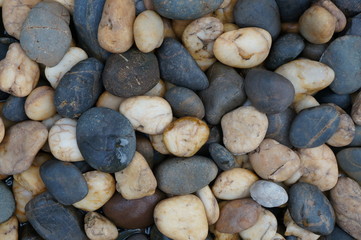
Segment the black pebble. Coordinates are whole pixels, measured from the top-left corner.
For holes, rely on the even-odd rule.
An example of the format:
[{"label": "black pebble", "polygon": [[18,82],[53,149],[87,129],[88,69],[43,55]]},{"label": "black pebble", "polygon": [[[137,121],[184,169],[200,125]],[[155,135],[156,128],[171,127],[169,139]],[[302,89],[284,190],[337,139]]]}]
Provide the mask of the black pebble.
[{"label": "black pebble", "polygon": [[213,143],[209,145],[209,152],[212,158],[219,168],[225,171],[231,169],[235,167],[235,159],[233,155],[223,146],[218,143]]},{"label": "black pebble", "polygon": [[286,110],[280,113],[272,114],[267,115],[268,121],[269,122],[267,131],[266,136],[266,138],[271,138],[288,147],[292,147],[292,145],[289,139],[289,131],[293,120],[296,115],[296,113],[293,109],[289,108],[286,109]]},{"label": "black pebble", "polygon": [[298,22],[300,16],[310,7],[312,0],[276,0],[277,4],[278,5],[282,22]]},{"label": "black pebble", "polygon": [[23,97],[9,96],[4,105],[3,106],[2,113],[5,118],[11,121],[18,122],[20,122],[28,119],[27,115],[26,115],[24,106],[25,106],[26,97]]}]

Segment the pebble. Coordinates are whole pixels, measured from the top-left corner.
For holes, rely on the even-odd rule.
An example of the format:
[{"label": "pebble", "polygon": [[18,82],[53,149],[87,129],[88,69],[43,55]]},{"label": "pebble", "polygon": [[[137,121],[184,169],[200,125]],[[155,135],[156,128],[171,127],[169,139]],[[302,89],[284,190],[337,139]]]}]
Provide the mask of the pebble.
[{"label": "pebble", "polygon": [[352,16],[360,12],[361,10],[361,5],[359,1],[357,0],[349,0],[345,1],[341,0],[333,0],[334,4],[348,17]]},{"label": "pebble", "polygon": [[64,206],[51,197],[49,193],[45,192],[45,193],[39,195],[32,199],[26,206],[26,215],[30,223],[41,237],[45,239],[55,239],[64,240],[66,239],[83,240],[87,239],[82,226],[80,217],[78,212],[71,206]]},{"label": "pebble", "polygon": [[172,108],[173,115],[178,118],[188,116],[195,117],[202,120],[205,114],[205,109],[202,101],[195,92],[187,88],[181,87],[173,87],[166,92],[164,97],[168,102]]},{"label": "pebble", "polygon": [[145,10],[136,17],[134,24],[133,30],[135,43],[138,49],[142,52],[147,53],[152,51],[157,48],[162,44],[164,37],[164,25],[162,19],[155,11],[149,10]]},{"label": "pebble", "polygon": [[160,76],[158,64],[158,61],[154,53],[143,53],[135,49],[131,49],[126,52],[121,54],[113,54],[107,59],[102,76],[105,89],[112,94],[119,97],[129,97],[142,95],[153,88],[159,81]]},{"label": "pebble", "polygon": [[24,97],[30,94],[37,84],[39,80],[40,74],[40,70],[38,64],[29,58],[22,48],[19,43],[12,43],[9,48],[4,59],[0,61],[0,90],[10,94],[17,97]]},{"label": "pebble", "polygon": [[298,0],[294,1],[284,0],[276,0],[279,9],[280,15],[282,22],[297,22],[299,18],[303,13],[304,11],[308,9],[311,4],[311,0]]},{"label": "pebble", "polygon": [[273,114],[268,114],[267,116],[269,124],[267,129],[266,138],[274,139],[275,140],[284,145],[288,147],[292,147],[292,145],[289,140],[289,130],[293,120],[296,115],[295,111],[290,108],[288,108],[284,111],[279,113]]},{"label": "pebble", "polygon": [[47,66],[52,67],[58,64],[64,56],[68,50],[72,39],[72,35],[69,27],[70,17],[69,11],[64,6],[59,3],[50,1],[42,1],[34,6],[30,11],[22,27],[20,35],[20,42],[21,46],[29,57],[35,61],[43,64]]},{"label": "pebble", "polygon": [[338,94],[348,94],[352,93],[356,91],[361,87],[361,83],[358,81],[356,81],[357,77],[361,74],[361,70],[359,66],[361,62],[361,53],[354,50],[361,47],[361,36],[344,36],[336,39],[330,44],[322,55],[320,61],[325,64],[332,68],[335,73],[335,78],[330,87],[332,91]]},{"label": "pebble", "polygon": [[86,162],[94,168],[104,172],[116,172],[125,168],[131,161],[134,155],[136,147],[136,140],[134,130],[128,119],[121,114],[113,110],[105,108],[91,108],[91,109],[82,114],[78,121],[76,128],[76,136],[79,149]]},{"label": "pebble", "polygon": [[184,195],[169,198],[161,201],[157,205],[154,210],[154,218],[155,224],[161,233],[168,237],[172,239],[192,239],[197,240],[206,239],[208,232],[208,226],[206,214],[204,207],[201,200],[197,197],[193,195]]},{"label": "pebble", "polygon": [[25,112],[25,105],[26,97],[20,97],[12,96],[12,95],[7,98],[5,103],[2,109],[2,113],[5,118],[11,121],[15,122],[19,122],[23,121],[28,120],[28,117]]},{"label": "pebble", "polygon": [[155,10],[162,16],[166,18],[172,19],[185,20],[196,19],[214,11],[222,4],[223,0],[211,0],[206,2],[187,0],[153,0],[153,5]]},{"label": "pebble", "polygon": [[45,67],[45,73],[44,71],[47,80],[49,81],[51,86],[55,89],[58,85],[63,76],[73,67],[78,63],[83,60],[87,59],[88,57],[87,53],[82,49],[78,47],[70,47],[61,60],[58,64],[52,67]]},{"label": "pebble", "polygon": [[169,238],[160,232],[156,226],[157,225],[153,225],[151,229],[150,235],[150,239],[155,240],[170,240],[170,238]]},{"label": "pebble", "polygon": [[351,240],[355,239],[353,238],[347,233],[339,227],[336,224],[335,227],[331,234],[327,235],[328,236],[323,236],[322,240],[340,240],[338,239],[347,240]]},{"label": "pebble", "polygon": [[361,22],[361,14],[357,14],[357,15],[350,19],[348,24],[349,24],[347,28],[346,35],[354,35],[361,36],[361,32],[360,28]]},{"label": "pebble", "polygon": [[250,197],[250,187],[259,179],[257,175],[251,171],[246,169],[240,168],[234,168],[223,172],[219,174],[214,183],[212,187],[213,194],[219,199],[226,200],[234,200],[236,199]]},{"label": "pebble", "polygon": [[37,233],[33,228],[30,223],[22,227],[21,235],[21,239],[24,240],[43,240]]},{"label": "pebble", "polygon": [[73,162],[80,161],[84,160],[84,159],[78,147],[76,136],[76,131],[77,121],[73,119],[66,118],[62,118],[57,121],[54,124],[49,130],[49,134],[48,141],[51,153],[56,158],[63,161]]},{"label": "pebble", "polygon": [[83,113],[93,106],[96,102],[103,89],[101,78],[101,74],[103,70],[103,64],[95,58],[89,58],[79,62],[64,75],[58,85],[55,91],[54,102],[57,111],[62,117],[73,118],[78,118]]},{"label": "pebble", "polygon": [[26,204],[35,196],[32,193],[22,186],[15,180],[13,182],[12,190],[16,204],[15,215],[19,222],[23,223],[28,221],[26,216],[25,209]]},{"label": "pebble", "polygon": [[229,170],[235,167],[236,166],[236,162],[234,157],[225,147],[220,144],[216,143],[211,143],[208,149],[211,156],[214,161],[220,169],[225,170]]},{"label": "pebble", "polygon": [[144,228],[150,226],[154,223],[153,215],[154,209],[161,200],[165,198],[165,194],[158,190],[153,194],[153,195],[138,199],[132,200],[127,200],[122,197],[119,193],[115,193],[111,199],[104,205],[103,210],[106,217],[110,220],[118,227],[130,229]]},{"label": "pebble", "polygon": [[288,195],[285,189],[281,186],[273,182],[269,181],[261,180],[257,180],[250,188],[250,195],[254,201],[255,201],[262,206],[268,208],[272,208],[281,206],[286,203],[287,203],[288,199]]},{"label": "pebble", "polygon": [[346,172],[347,175],[352,178],[358,182],[361,182],[361,173],[359,165],[360,164],[360,160],[361,148],[357,147],[353,147],[349,148],[346,148],[337,153],[337,162],[341,169]]},{"label": "pebble", "polygon": [[325,89],[319,92],[315,95],[315,97],[319,103],[331,103],[336,105],[343,109],[347,109],[350,107],[351,103],[351,96],[348,94],[337,94],[328,88]]},{"label": "pebble", "polygon": [[144,157],[140,153],[136,152],[133,158],[127,167],[121,171],[115,173],[116,185],[116,189],[126,200],[138,199],[149,196],[154,194],[157,186],[157,181],[152,171]]},{"label": "pebble", "polygon": [[115,225],[110,221],[102,215],[96,212],[89,212],[85,215],[84,222],[84,226],[85,232],[88,238],[92,240],[105,240],[116,239],[118,236],[118,231]]},{"label": "pebble", "polygon": [[111,174],[98,171],[90,171],[83,174],[83,176],[86,181],[88,188],[88,193],[84,198],[77,202],[73,204],[73,206],[82,210],[87,211],[95,211],[105,205],[115,192],[115,180]]},{"label": "pebble", "polygon": [[270,52],[265,62],[265,66],[267,69],[274,70],[280,66],[284,64],[297,58],[305,48],[305,44],[303,39],[300,35],[293,33],[287,33],[279,37],[275,41],[272,45]]},{"label": "pebble", "polygon": [[295,96],[294,103],[300,100],[306,95],[312,95],[325,88],[330,85],[333,81],[335,77],[335,73],[332,68],[324,64],[319,62],[306,59],[298,59],[285,64],[276,69],[275,72],[283,76],[289,80],[293,84],[295,91]]},{"label": "pebble", "polygon": [[284,217],[284,224],[286,227],[285,235],[287,240],[292,240],[303,239],[316,240],[320,238],[320,235],[318,235],[303,228],[296,224],[290,215],[289,210],[286,210]]},{"label": "pebble", "polygon": [[32,121],[24,121],[13,126],[6,130],[6,135],[4,139],[0,145],[0,174],[13,175],[24,171],[29,168],[35,156],[47,140],[48,134],[46,127],[42,124],[38,122]]},{"label": "pebble", "polygon": [[293,107],[297,114],[298,113],[302,111],[302,110],[318,106],[320,105],[314,97],[310,95],[305,95],[302,99],[298,101],[293,104]]},{"label": "pebble", "polygon": [[353,100],[353,103],[351,109],[351,115],[352,119],[357,125],[361,125],[361,95],[359,92]]},{"label": "pebble", "polygon": [[[244,80],[242,76],[236,72],[236,70],[231,67],[221,64],[223,63],[216,62],[208,69],[207,74],[209,81],[209,87],[206,89],[199,92],[199,95],[203,102],[205,109],[205,120],[210,124],[215,125],[219,124],[223,115],[233,109],[239,106],[246,100],[246,96],[244,88]],[[229,97],[224,98],[225,94]]]},{"label": "pebble", "polygon": [[88,188],[87,183],[84,178],[80,170],[75,166],[70,163],[67,163],[53,159],[47,161],[41,166],[40,171],[41,178],[44,182],[48,192],[60,203],[64,205],[70,205],[75,203],[81,200],[86,196],[88,192]]},{"label": "pebble", "polygon": [[1,182],[0,183],[0,196],[1,200],[0,203],[0,207],[2,210],[0,213],[0,223],[3,223],[7,221],[13,214],[15,210],[15,200],[13,194],[9,188],[7,187],[5,183]]},{"label": "pebble", "polygon": [[262,178],[266,180],[271,180],[276,182],[280,182],[284,181],[288,179],[300,168],[301,164],[299,156],[295,152],[289,148],[281,144],[274,140],[270,139],[265,139],[260,145],[256,151],[249,154],[250,162],[255,172]]},{"label": "pebble", "polygon": [[270,71],[259,69],[251,69],[247,74],[245,81],[245,90],[249,100],[253,103],[251,104],[260,111],[267,114],[273,114],[282,112],[286,110],[292,103],[294,99],[295,95],[295,90],[291,82],[286,78],[276,73]]},{"label": "pebble", "polygon": [[331,189],[336,185],[338,178],[339,173],[338,170],[338,166],[335,155],[331,149],[331,148],[324,144],[320,146],[313,148],[299,149],[297,152],[301,160],[302,170],[303,173],[300,181],[312,184],[318,187],[322,191],[327,191]]},{"label": "pebble", "polygon": [[290,129],[289,136],[291,142],[294,147],[299,148],[310,148],[317,147],[327,142],[337,130],[340,120],[339,114],[336,109],[332,106],[328,105],[323,105],[314,107],[305,109],[298,114],[293,121]]},{"label": "pebble", "polygon": [[26,115],[32,120],[41,121],[49,118],[55,115],[56,113],[56,108],[54,104],[54,97],[55,93],[53,88],[48,86],[41,86],[36,88],[30,93],[26,99],[25,104],[24,106]]},{"label": "pebble", "polygon": [[196,155],[188,158],[170,158],[165,161],[161,162],[156,169],[155,174],[158,184],[158,188],[164,192],[168,194],[177,195],[183,195],[195,192],[201,189],[206,186],[212,181],[216,178],[218,170],[216,164],[211,160],[205,157]]},{"label": "pebble", "polygon": [[330,234],[333,230],[335,223],[335,214],[330,202],[322,192],[315,186],[311,184],[305,183],[296,183],[290,188],[289,193],[289,198],[288,207],[291,216],[294,221],[301,227],[314,233],[321,235],[325,235]]},{"label": "pebble", "polygon": [[138,133],[137,135],[136,133],[136,151],[138,152],[143,156],[150,168],[153,168],[154,163],[153,159],[155,154],[151,143],[148,137],[145,136]]},{"label": "pebble", "polygon": [[10,219],[5,222],[0,224],[0,237],[1,239],[12,240],[16,240],[18,239],[19,229],[19,224],[17,218],[14,216],[13,215]]},{"label": "pebble", "polygon": [[281,30],[281,25],[279,9],[275,0],[242,0],[237,2],[234,8],[234,20],[237,25],[241,28],[246,27],[256,27],[261,28],[269,32],[274,40],[279,34]]},{"label": "pebble", "polygon": [[149,135],[151,143],[154,149],[160,153],[165,155],[170,154],[170,153],[164,143],[163,136],[163,134],[159,134],[157,135]]},{"label": "pebble", "polygon": [[261,28],[253,27],[249,27],[245,28],[242,28],[224,33],[218,37],[214,44],[213,49],[214,54],[218,61],[224,64],[232,67],[241,68],[249,68],[254,67],[262,63],[267,57],[269,53],[271,47],[272,41],[271,35],[265,30]]},{"label": "pebble", "polygon": [[99,97],[96,103],[96,107],[100,107],[109,108],[113,110],[118,111],[120,106],[121,102],[125,100],[125,98],[119,97],[112,94],[107,91],[104,91]]},{"label": "pebble", "polygon": [[178,157],[190,157],[196,154],[200,149],[207,141],[209,137],[210,133],[209,128],[206,123],[194,117],[184,117],[176,120],[171,123],[164,131],[163,136],[163,140],[166,147],[170,153]]},{"label": "pebble", "polygon": [[208,186],[205,187],[197,191],[196,194],[200,199],[202,202],[206,213],[208,224],[209,225],[216,223],[219,217],[219,213],[220,211],[219,206],[217,200],[212,192],[211,188]]},{"label": "pebble", "polygon": [[247,229],[242,231],[239,233],[243,240],[263,240],[268,239],[272,240],[275,235],[276,235],[277,227],[277,220],[273,213],[267,210],[263,209],[262,210],[257,221],[253,226]]},{"label": "pebble", "polygon": [[221,210],[220,213],[220,217],[216,224],[216,230],[222,233],[226,233],[231,234],[242,232],[244,230],[248,229],[256,224],[258,219],[262,212],[262,207],[250,198],[242,198],[244,199],[235,200],[227,202]]},{"label": "pebble", "polygon": [[156,54],[159,62],[159,66],[161,79],[169,82],[181,87],[185,87],[195,91],[200,90],[204,90],[210,85],[206,76],[199,67],[187,50],[181,43],[176,40],[172,38],[165,38],[161,47],[157,49]]},{"label": "pebble", "polygon": [[31,166],[26,170],[18,174],[14,174],[13,177],[19,184],[34,195],[37,195],[45,191],[46,191],[46,187],[41,177],[40,172],[40,166],[35,166],[34,164]]},{"label": "pebble", "polygon": [[134,41],[133,34],[133,25],[135,18],[135,5],[134,0],[126,0],[122,1],[112,0],[106,0],[103,9],[102,15],[99,23],[98,32],[98,41],[100,46],[104,49],[112,53],[121,53],[125,52],[132,46]]},{"label": "pebble", "polygon": [[358,220],[361,213],[359,206],[361,199],[361,188],[359,184],[355,181],[349,178],[345,177],[340,177],[336,185],[330,192],[330,196],[331,202],[336,214],[336,221],[338,225],[345,231],[353,237],[357,239],[361,238],[361,232],[360,223]]},{"label": "pebble", "polygon": [[305,47],[302,52],[300,56],[311,60],[318,61],[319,61],[323,53],[326,49],[328,46],[328,44],[327,43],[323,44],[315,44],[307,42],[305,43]]},{"label": "pebble", "polygon": [[226,148],[233,154],[237,155],[241,155],[252,151],[256,149],[263,140],[266,134],[268,126],[268,120],[266,114],[260,112],[255,108],[251,106],[243,106],[245,107],[240,107],[226,114],[222,118],[221,123],[223,134],[223,141]]}]

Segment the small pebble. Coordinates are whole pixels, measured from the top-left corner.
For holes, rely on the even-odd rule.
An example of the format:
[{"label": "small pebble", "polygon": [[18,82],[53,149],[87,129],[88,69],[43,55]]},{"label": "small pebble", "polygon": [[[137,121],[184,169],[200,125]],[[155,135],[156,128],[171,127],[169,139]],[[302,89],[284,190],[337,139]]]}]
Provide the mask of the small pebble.
[{"label": "small pebble", "polygon": [[269,181],[259,180],[252,185],[250,189],[250,194],[253,200],[254,200],[258,203],[264,207],[269,208],[278,207],[288,202],[288,195],[285,189],[281,186],[275,183]]},{"label": "small pebble", "polygon": [[2,182],[0,182],[0,198],[1,198],[0,202],[0,206],[2,210],[0,213],[0,223],[3,223],[7,221],[13,214],[15,210],[15,200],[13,194],[9,188]]}]

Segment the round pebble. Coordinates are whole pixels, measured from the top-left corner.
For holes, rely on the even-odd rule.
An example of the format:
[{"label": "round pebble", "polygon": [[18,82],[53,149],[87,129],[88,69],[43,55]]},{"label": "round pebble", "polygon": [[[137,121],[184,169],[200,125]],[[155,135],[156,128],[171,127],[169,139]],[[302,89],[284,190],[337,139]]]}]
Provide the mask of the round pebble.
[{"label": "round pebble", "polygon": [[264,207],[269,208],[278,207],[288,202],[288,195],[285,189],[281,186],[275,183],[268,181],[263,180],[259,180],[252,185],[250,189],[250,194],[253,200],[254,200],[258,203]]}]

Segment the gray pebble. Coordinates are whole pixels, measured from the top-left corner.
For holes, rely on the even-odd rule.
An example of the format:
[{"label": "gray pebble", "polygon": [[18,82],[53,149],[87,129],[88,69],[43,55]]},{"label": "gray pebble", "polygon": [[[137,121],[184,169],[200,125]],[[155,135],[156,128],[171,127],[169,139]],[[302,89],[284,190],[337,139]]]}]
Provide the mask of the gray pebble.
[{"label": "gray pebble", "polygon": [[278,207],[284,204],[288,201],[288,195],[285,189],[279,185],[275,183],[268,181],[263,180],[259,180],[252,185],[250,189],[250,193],[253,200],[254,200],[261,205],[268,208]]}]

